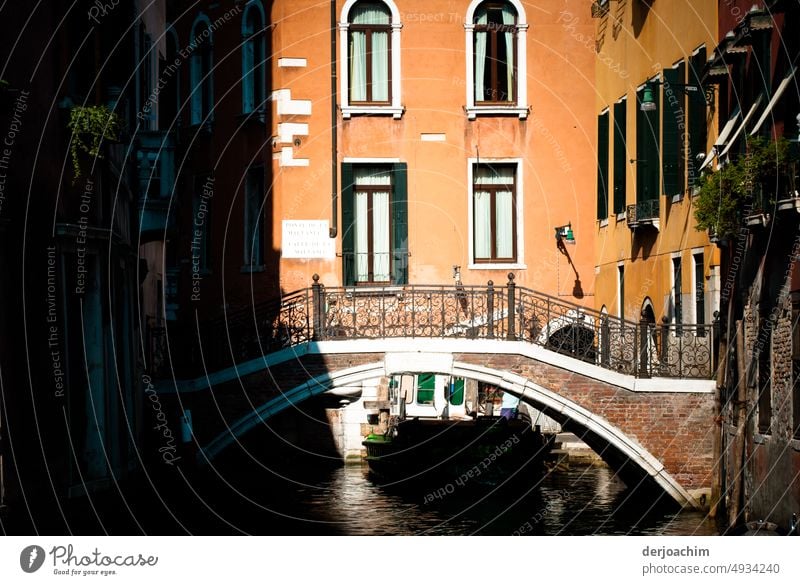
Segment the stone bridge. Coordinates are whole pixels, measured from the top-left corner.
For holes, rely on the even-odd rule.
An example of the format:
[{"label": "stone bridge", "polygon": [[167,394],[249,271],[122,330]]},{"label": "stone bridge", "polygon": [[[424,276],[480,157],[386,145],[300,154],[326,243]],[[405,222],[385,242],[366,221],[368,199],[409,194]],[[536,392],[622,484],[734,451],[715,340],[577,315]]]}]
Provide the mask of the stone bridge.
[{"label": "stone bridge", "polygon": [[[318,284],[304,295],[287,296],[280,307],[268,313],[253,312],[258,350],[240,353],[247,335],[234,319],[225,324],[225,332],[207,337],[199,363],[207,364],[227,354],[230,365],[219,363],[198,378],[160,383],[158,392],[180,412],[191,409],[199,463],[205,464],[273,416],[316,395],[369,380],[404,373],[437,373],[481,381],[500,387],[574,430],[630,485],[657,486],[682,505],[701,507],[711,485],[712,437],[714,428],[713,329],[681,324],[681,331],[647,323],[628,323],[541,295],[525,297],[509,280],[511,286],[498,290],[490,283],[483,291],[428,289],[423,294],[397,290],[348,293],[343,289],[326,290]],[[214,345],[226,339],[228,348]]]}]

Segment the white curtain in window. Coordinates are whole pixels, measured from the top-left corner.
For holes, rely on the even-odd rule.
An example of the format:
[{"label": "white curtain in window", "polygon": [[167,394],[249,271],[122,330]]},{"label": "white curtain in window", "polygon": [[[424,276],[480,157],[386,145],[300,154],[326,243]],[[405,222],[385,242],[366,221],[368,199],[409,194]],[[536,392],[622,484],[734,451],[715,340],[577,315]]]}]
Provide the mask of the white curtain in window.
[{"label": "white curtain in window", "polygon": [[390,250],[389,235],[389,192],[373,192],[372,196],[373,212],[373,279],[377,282],[390,280],[389,270],[390,266],[389,257]]},{"label": "white curtain in window", "polygon": [[491,196],[489,192],[483,191],[476,191],[474,195],[474,236],[475,258],[482,259],[491,258]]},{"label": "white curtain in window", "polygon": [[[485,96],[484,79],[486,63],[486,53],[488,33],[484,31],[475,33],[475,53],[474,57],[475,61],[475,102],[485,101]],[[486,10],[482,10],[475,20],[475,24],[483,25],[487,24],[488,18],[488,14]]]},{"label": "white curtain in window", "polygon": [[373,102],[388,101],[389,97],[389,55],[388,50],[389,34],[386,32],[375,32],[372,36],[372,97]]},{"label": "white curtain in window", "polygon": [[369,186],[374,185],[383,186],[387,186],[391,185],[391,172],[389,169],[363,166],[354,168],[354,184],[358,186]]},{"label": "white curtain in window", "polygon": [[359,2],[352,8],[350,13],[352,24],[367,25],[390,25],[390,15],[387,7],[379,2]]},{"label": "white curtain in window", "polygon": [[[514,94],[514,36],[513,31],[509,30],[502,33],[505,40],[507,71],[507,80],[508,96],[506,101],[514,101]],[[515,12],[512,6],[508,4],[504,4],[502,8],[502,17],[504,25],[515,26],[516,18]]]},{"label": "white curtain in window", "polygon": [[352,31],[350,38],[350,70],[349,74],[350,84],[350,101],[365,101],[367,96],[366,89],[366,34],[361,31]]},{"label": "white curtain in window", "polygon": [[[351,93],[350,100],[355,101],[366,101],[367,97],[366,85],[367,71],[366,34],[361,31],[351,31],[350,52],[350,81]],[[372,101],[388,101],[388,33],[374,33],[372,37],[372,70],[373,90]],[[382,3],[374,2],[360,2],[353,7],[350,13],[350,23],[356,25],[390,25],[390,20],[389,10]]]},{"label": "white curtain in window", "polygon": [[361,192],[355,194],[355,243],[356,265],[356,281],[363,282],[368,280],[369,265],[368,250],[368,197],[367,193]]},{"label": "white curtain in window", "polygon": [[499,166],[495,167],[486,165],[482,165],[475,170],[474,182],[479,185],[494,185],[513,184],[514,178],[514,168],[510,166]]},{"label": "white curtain in window", "polygon": [[496,194],[496,252],[498,258],[513,258],[513,199],[511,191],[498,191]]}]

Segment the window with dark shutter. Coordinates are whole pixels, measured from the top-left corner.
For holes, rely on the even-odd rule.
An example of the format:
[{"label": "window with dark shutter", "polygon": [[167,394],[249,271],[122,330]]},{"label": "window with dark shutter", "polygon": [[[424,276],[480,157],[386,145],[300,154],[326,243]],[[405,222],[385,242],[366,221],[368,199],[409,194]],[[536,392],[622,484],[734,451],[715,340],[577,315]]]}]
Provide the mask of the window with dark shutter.
[{"label": "window with dark shutter", "polygon": [[700,97],[688,99],[689,148],[687,164],[688,174],[688,185],[692,187],[699,184],[699,168],[701,163],[697,158],[698,154],[706,154],[707,128],[706,105],[704,100],[700,83],[703,68],[706,61],[706,48],[701,48],[691,57],[689,72],[689,85],[695,85],[701,88]]},{"label": "window with dark shutter", "polygon": [[609,142],[609,113],[606,111],[598,116],[598,127],[597,180],[597,219],[604,220],[608,218],[608,178],[609,156],[608,150]]},{"label": "window with dark shutter", "polygon": [[684,76],[684,65],[682,62],[678,67],[664,70],[664,80],[663,91],[664,97],[663,118],[662,161],[663,189],[664,194],[668,196],[677,196],[683,193],[683,128],[685,127],[684,90],[685,81]]},{"label": "window with dark shutter", "polygon": [[641,111],[644,90],[640,89],[637,93],[637,154],[636,159],[637,179],[637,189],[636,198],[638,203],[659,199],[660,184],[659,128],[660,92],[652,91],[656,109],[648,111]]},{"label": "window with dark shutter", "polygon": [[613,156],[614,178],[614,191],[613,210],[616,215],[625,212],[626,200],[627,168],[628,162],[626,139],[626,124],[627,100],[624,99],[614,105],[614,152]]}]

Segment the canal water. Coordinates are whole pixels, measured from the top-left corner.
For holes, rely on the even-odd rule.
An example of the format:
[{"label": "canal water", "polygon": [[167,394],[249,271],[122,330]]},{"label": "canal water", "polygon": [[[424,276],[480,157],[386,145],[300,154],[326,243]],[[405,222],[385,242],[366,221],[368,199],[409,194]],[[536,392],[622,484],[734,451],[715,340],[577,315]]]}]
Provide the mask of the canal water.
[{"label": "canal water", "polygon": [[273,466],[251,460],[231,462],[195,471],[175,469],[170,477],[153,477],[87,498],[78,498],[47,512],[39,505],[34,511],[39,518],[34,528],[25,512],[1,529],[12,534],[44,533],[102,535],[155,534],[358,535],[709,535],[717,533],[714,523],[699,512],[679,510],[667,501],[653,502],[653,495],[628,488],[607,467],[577,466],[548,473],[535,469],[517,474],[516,480],[457,477],[432,478],[412,483],[407,481],[385,484],[373,476],[363,464],[335,467],[294,463],[290,465]]},{"label": "canal water", "polygon": [[[438,482],[410,485],[406,482],[384,485],[363,466],[350,465],[307,476],[273,482],[260,505],[252,508],[246,519],[234,512],[231,521],[244,520],[237,530],[267,534],[372,535],[716,535],[715,524],[702,513],[678,510],[667,502],[657,502],[628,488],[606,467],[582,466],[529,477],[510,485],[506,484],[471,486],[466,482]],[[255,518],[259,518],[257,527],[252,524]]]}]

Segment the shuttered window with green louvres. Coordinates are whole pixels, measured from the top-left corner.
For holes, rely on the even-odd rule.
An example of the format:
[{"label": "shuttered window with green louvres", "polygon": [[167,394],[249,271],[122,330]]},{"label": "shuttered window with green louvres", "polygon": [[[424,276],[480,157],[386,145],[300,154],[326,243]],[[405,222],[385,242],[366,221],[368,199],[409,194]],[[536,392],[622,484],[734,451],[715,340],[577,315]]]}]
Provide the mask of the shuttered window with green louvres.
[{"label": "shuttered window with green louvres", "polygon": [[608,178],[609,158],[608,154],[609,140],[609,112],[606,111],[598,116],[598,139],[597,146],[598,150],[597,159],[597,220],[605,220],[608,216]]},{"label": "shuttered window with green louvres", "polygon": [[681,63],[677,67],[663,71],[664,78],[663,91],[664,98],[663,113],[662,164],[663,191],[666,196],[677,196],[683,193],[684,161],[684,152],[683,143],[685,124],[685,65]]},{"label": "shuttered window with green louvres", "polygon": [[408,264],[408,235],[407,168],[405,163],[395,163],[390,165],[342,163],[342,240],[343,280],[345,287],[360,284],[407,284]]},{"label": "shuttered window with green louvres", "polygon": [[627,139],[626,135],[627,129],[626,123],[627,107],[627,100],[624,99],[619,102],[614,104],[614,127],[613,164],[614,192],[613,210],[616,215],[624,212],[626,203],[627,173],[628,164],[627,147]]},{"label": "shuttered window with green louvres", "polygon": [[706,50],[703,46],[691,58],[689,70],[689,84],[700,88],[698,97],[688,99],[689,148],[687,165],[688,173],[688,185],[692,187],[699,184],[700,175],[699,168],[702,163],[697,158],[698,154],[706,154],[707,131],[707,114],[701,79],[703,68],[706,62]]},{"label": "shuttered window with green louvres", "polygon": [[656,86],[652,93],[655,109],[642,111],[641,106],[644,95],[644,88],[637,91],[637,125],[636,129],[637,141],[636,165],[637,171],[637,189],[636,198],[637,202],[657,200],[660,194],[660,155],[659,151],[660,119],[660,92]]}]

